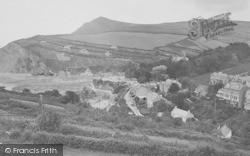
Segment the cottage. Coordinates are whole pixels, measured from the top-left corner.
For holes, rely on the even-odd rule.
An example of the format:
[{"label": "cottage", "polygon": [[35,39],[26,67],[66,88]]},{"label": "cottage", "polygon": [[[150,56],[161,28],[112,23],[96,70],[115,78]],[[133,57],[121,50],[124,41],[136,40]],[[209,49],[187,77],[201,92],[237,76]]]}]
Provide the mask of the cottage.
[{"label": "cottage", "polygon": [[197,99],[200,99],[202,97],[206,97],[206,96],[208,92],[208,86],[206,86],[201,84],[195,89],[193,97]]},{"label": "cottage", "polygon": [[226,126],[226,123],[224,126],[220,127],[220,125],[218,126],[217,131],[217,136],[221,138],[227,139],[231,138],[232,134],[232,130]]},{"label": "cottage", "polygon": [[189,110],[187,111],[177,108],[177,106],[175,106],[175,107],[171,112],[171,116],[174,118],[182,118],[182,121],[185,122],[187,122],[185,121],[189,118],[194,118],[194,116]]},{"label": "cottage", "polygon": [[116,50],[118,50],[118,47],[116,45],[112,45],[111,48],[111,49]]}]

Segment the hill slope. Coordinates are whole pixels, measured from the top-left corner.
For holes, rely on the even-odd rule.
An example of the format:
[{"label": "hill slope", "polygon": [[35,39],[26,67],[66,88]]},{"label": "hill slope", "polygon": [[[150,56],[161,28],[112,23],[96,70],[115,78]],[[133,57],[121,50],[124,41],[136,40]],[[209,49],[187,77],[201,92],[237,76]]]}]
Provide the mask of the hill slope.
[{"label": "hill slope", "polygon": [[108,19],[103,17],[100,17],[90,22],[84,24],[74,32],[72,33],[75,35],[94,35],[109,32],[126,32],[147,33],[152,33],[169,34],[173,34],[186,35],[189,28],[188,27],[187,22],[176,22],[172,23],[152,24],[137,24],[121,22]]},{"label": "hill slope", "polygon": [[188,22],[175,22],[171,23],[151,24],[138,24],[126,23],[112,20],[102,17],[100,17],[92,21],[84,24],[78,29],[70,35],[62,36],[64,38],[73,40],[77,40],[94,43],[109,44],[113,45],[126,46],[145,49],[153,49],[160,52],[178,55],[181,55],[183,50],[187,54],[192,56],[201,53],[204,49],[215,48],[219,46],[224,47],[233,42],[243,42],[250,43],[250,22],[234,21],[238,24],[235,28],[235,32],[230,32],[226,34],[218,36],[211,40],[207,40],[202,38],[195,40],[191,40],[187,38],[187,32],[189,31]]}]

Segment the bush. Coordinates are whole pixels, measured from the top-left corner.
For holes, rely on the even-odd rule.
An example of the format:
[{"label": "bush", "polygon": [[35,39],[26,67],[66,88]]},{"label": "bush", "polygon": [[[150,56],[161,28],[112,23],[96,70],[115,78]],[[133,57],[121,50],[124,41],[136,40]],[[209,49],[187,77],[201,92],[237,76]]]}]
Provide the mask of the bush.
[{"label": "bush", "polygon": [[134,130],[134,126],[133,125],[128,123],[129,124],[120,124],[115,127],[118,129],[124,131],[130,131]]},{"label": "bush", "polygon": [[175,147],[167,146],[153,142],[152,143],[128,141],[112,139],[111,138],[105,139],[100,139],[84,137],[73,135],[67,135],[67,136],[59,134],[51,134],[44,132],[39,132],[34,135],[33,136],[33,140],[35,144],[62,144],[69,147],[74,148],[82,148],[92,150],[105,152],[109,153],[113,153],[136,154],[148,156],[157,155],[172,155],[177,154],[181,155],[184,151],[180,149]]},{"label": "bush", "polygon": [[45,111],[45,112],[37,117],[37,126],[39,130],[50,132],[54,132],[57,131],[60,126],[62,122],[62,116],[54,112]]},{"label": "bush", "polygon": [[20,131],[20,130],[17,129],[17,130],[12,131],[9,136],[10,140],[11,139],[17,140],[21,138],[22,134]]},{"label": "bush", "polygon": [[78,96],[75,92],[70,91],[66,91],[66,95],[65,96],[61,96],[59,99],[59,102],[65,104],[70,103],[75,104],[73,103],[78,103],[80,100],[79,94]]}]

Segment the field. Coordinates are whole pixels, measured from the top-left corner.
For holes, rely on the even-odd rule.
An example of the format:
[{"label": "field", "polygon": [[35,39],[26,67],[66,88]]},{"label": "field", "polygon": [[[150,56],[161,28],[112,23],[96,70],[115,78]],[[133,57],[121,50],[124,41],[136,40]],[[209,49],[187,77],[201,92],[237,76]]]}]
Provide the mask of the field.
[{"label": "field", "polygon": [[69,90],[75,91],[77,92],[82,90],[82,89],[85,85],[89,85],[92,81],[91,79],[85,79],[84,77],[76,76],[69,77],[62,79],[60,77],[44,76],[33,76],[30,74],[22,74],[21,77],[18,77],[19,74],[4,73],[0,73],[0,82],[1,80],[0,86],[5,86],[7,90],[12,90],[20,92],[24,89],[28,89],[32,92],[35,93],[42,92],[55,89],[60,91],[62,94]]},{"label": "field", "polygon": [[[225,69],[221,71],[221,72],[225,73],[229,75],[234,75],[241,74],[245,72],[250,71],[250,62],[245,62],[247,63],[243,63],[234,67]],[[209,74],[202,75],[197,77],[193,79],[196,83],[201,84],[208,85],[210,76],[211,73],[207,73]]]},{"label": "field", "polygon": [[167,45],[167,44],[175,42],[183,39],[187,37],[188,36],[183,35],[165,34],[142,33],[140,33],[120,32],[107,32],[109,33],[104,33],[96,35],[67,35],[61,36],[61,38],[81,41],[86,42],[102,44],[111,45],[115,45],[120,46],[133,48],[148,49],[153,49],[154,47]]}]

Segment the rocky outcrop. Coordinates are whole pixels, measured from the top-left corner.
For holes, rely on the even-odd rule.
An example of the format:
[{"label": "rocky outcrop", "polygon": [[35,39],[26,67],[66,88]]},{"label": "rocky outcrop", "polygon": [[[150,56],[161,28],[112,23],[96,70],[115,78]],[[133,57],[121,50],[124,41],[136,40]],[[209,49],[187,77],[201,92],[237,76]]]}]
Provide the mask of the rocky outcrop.
[{"label": "rocky outcrop", "polygon": [[1,49],[0,50],[0,72],[4,72],[21,73],[28,73],[28,72],[36,74],[45,74],[49,72],[49,71],[45,64],[44,65],[43,59],[34,53],[30,52],[27,50],[23,48],[16,43],[15,42],[11,42],[6,46]]}]

